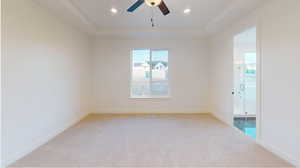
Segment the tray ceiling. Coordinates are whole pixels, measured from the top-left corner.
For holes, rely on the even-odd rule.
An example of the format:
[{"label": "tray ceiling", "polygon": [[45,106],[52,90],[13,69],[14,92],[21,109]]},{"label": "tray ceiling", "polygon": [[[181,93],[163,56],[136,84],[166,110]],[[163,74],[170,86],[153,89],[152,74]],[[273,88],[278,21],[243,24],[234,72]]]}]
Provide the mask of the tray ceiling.
[{"label": "tray ceiling", "polygon": [[[166,34],[172,35],[200,36],[214,32],[228,24],[239,17],[248,13],[257,7],[262,0],[164,0],[171,12],[168,16],[163,16],[157,8],[151,8],[145,4],[132,13],[126,12],[127,8],[137,0],[36,0],[40,4],[49,9],[58,16],[69,22],[82,30],[91,34],[106,35],[116,35],[116,36],[124,34],[130,35],[146,34],[150,36],[156,35],[159,36]],[[150,19],[152,14],[152,10],[153,10],[156,27],[152,29]],[[111,8],[116,8],[119,12],[113,15],[110,11]],[[184,14],[183,11],[188,8],[192,10],[190,14]]]}]

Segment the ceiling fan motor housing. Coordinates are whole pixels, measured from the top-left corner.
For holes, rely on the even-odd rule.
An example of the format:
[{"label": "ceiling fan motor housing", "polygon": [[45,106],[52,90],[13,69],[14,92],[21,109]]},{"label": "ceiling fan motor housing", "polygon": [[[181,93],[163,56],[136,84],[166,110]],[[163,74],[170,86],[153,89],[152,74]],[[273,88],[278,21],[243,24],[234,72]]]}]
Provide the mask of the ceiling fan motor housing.
[{"label": "ceiling fan motor housing", "polygon": [[148,6],[155,7],[159,5],[161,5],[159,4],[163,1],[161,0],[145,0],[145,1]]},{"label": "ceiling fan motor housing", "polygon": [[146,3],[148,6],[153,7],[158,7],[163,14],[163,15],[167,16],[170,12],[164,1],[165,0],[137,0],[132,6],[127,9],[128,12],[133,12],[144,3]]}]

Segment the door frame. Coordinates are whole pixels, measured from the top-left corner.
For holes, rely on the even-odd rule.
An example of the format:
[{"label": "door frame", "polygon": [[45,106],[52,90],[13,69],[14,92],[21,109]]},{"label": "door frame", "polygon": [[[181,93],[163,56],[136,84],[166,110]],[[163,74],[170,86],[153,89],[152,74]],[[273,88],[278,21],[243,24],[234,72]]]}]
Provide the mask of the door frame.
[{"label": "door frame", "polygon": [[[256,24],[245,28],[233,34],[233,57],[232,57],[234,61],[234,39],[236,36],[237,35],[246,31],[250,29],[256,28],[256,73],[256,140],[260,140],[261,138],[261,131],[262,111],[262,58],[261,39],[261,31],[260,24]],[[234,83],[235,78],[234,77],[235,73],[234,66],[234,62],[233,64],[233,87],[231,88],[235,88]],[[235,129],[234,122],[234,109],[232,112],[232,125]],[[232,104],[234,108],[234,94],[232,97],[233,104]],[[238,128],[237,130],[238,130],[241,132]]]}]

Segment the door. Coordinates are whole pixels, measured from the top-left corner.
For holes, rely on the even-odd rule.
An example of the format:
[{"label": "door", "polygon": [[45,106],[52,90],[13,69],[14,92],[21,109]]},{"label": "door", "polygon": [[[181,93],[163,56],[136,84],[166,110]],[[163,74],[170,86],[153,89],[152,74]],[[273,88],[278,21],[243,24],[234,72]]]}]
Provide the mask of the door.
[{"label": "door", "polygon": [[239,34],[234,37],[234,83],[233,93],[234,99],[234,125],[242,131],[248,135],[254,138],[256,137],[256,111],[257,107],[256,102],[256,95],[257,91],[256,82],[257,78],[256,77],[257,72],[256,67],[256,61],[257,57],[256,50],[256,28],[252,28],[243,32]]}]

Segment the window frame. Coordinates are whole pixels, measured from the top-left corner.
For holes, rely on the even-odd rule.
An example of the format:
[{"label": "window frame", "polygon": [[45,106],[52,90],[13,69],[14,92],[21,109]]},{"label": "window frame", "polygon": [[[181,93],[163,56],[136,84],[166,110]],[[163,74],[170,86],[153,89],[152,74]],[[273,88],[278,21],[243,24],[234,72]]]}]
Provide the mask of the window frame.
[{"label": "window frame", "polygon": [[[169,69],[170,61],[170,50],[168,49],[160,49],[142,48],[133,48],[135,49],[131,49],[130,54],[130,66],[129,85],[129,98],[132,99],[170,99],[171,97],[170,77],[170,72],[169,70],[168,72],[168,95],[162,96],[149,96],[151,95],[145,96],[136,96],[132,95],[132,90],[131,86],[132,82],[133,74],[132,70],[133,66],[133,51],[136,50],[149,50],[150,52],[150,62],[152,62],[152,51],[167,51],[168,53],[168,71]],[[152,71],[150,67],[150,75],[151,77],[149,83],[150,81],[150,88],[152,84]]]}]

